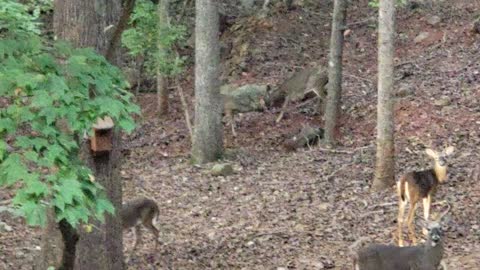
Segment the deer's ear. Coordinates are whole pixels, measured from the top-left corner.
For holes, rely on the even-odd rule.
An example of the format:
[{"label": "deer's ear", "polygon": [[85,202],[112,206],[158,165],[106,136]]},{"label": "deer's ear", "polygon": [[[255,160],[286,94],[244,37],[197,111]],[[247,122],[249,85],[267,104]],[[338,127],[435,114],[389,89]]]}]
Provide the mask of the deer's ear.
[{"label": "deer's ear", "polygon": [[429,148],[428,147],[425,151],[427,155],[433,158],[437,158],[438,156],[438,154],[436,153],[437,152]]},{"label": "deer's ear", "polygon": [[445,155],[450,155],[454,152],[455,148],[452,146],[447,147],[444,151]]}]

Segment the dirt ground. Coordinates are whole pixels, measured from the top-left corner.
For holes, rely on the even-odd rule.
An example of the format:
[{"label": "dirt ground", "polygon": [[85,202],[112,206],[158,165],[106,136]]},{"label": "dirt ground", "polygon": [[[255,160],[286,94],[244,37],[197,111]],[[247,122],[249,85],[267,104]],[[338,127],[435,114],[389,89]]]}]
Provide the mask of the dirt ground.
[{"label": "dirt ground", "polygon": [[[161,247],[155,251],[152,235],[145,231],[143,246],[127,261],[129,269],[353,269],[348,247],[360,237],[367,237],[366,242],[394,243],[397,209],[394,189],[375,193],[369,188],[373,178],[375,159],[376,85],[376,10],[367,6],[367,0],[358,0],[350,7],[344,57],[344,85],[341,126],[338,136],[340,146],[331,151],[322,145],[289,153],[281,146],[286,137],[306,124],[323,125],[320,115],[297,112],[292,105],[284,120],[276,126],[275,119],[279,110],[248,113],[237,117],[238,137],[234,141],[229,129],[225,129],[227,152],[225,159],[233,164],[236,173],[226,177],[213,177],[208,173],[212,165],[192,166],[189,162],[190,140],[178,97],[173,91],[171,113],[167,120],[157,120],[154,94],[142,94],[138,99],[143,111],[137,131],[124,139],[124,148],[130,150],[122,167],[125,200],[145,195],[157,200],[160,210]],[[398,176],[410,170],[425,168],[432,164],[424,152],[425,146],[439,149],[448,145],[455,146],[447,182],[439,188],[433,202],[448,202],[451,206],[446,225],[444,260],[449,269],[480,269],[480,169],[479,161],[480,121],[480,35],[471,31],[474,20],[480,13],[480,2],[469,0],[443,0],[433,7],[415,9],[399,8],[397,12],[397,32],[395,82],[396,171]],[[329,0],[316,5],[291,11],[277,10],[247,33],[253,48],[235,82],[279,83],[294,69],[311,62],[326,63],[331,6]],[[21,220],[1,215],[2,220],[13,228],[12,232],[0,232],[0,269],[31,269],[33,254],[40,241],[39,230],[26,227]],[[188,95],[193,96],[193,74],[190,68],[190,75],[181,83]],[[133,244],[133,235],[125,232],[125,249],[128,253]],[[435,204],[432,211],[435,215],[445,208],[444,203]],[[430,33],[425,39],[416,42],[415,38],[422,32]],[[234,38],[227,30],[223,39]],[[436,15],[441,22],[431,24]],[[421,236],[420,226],[416,235]]]}]

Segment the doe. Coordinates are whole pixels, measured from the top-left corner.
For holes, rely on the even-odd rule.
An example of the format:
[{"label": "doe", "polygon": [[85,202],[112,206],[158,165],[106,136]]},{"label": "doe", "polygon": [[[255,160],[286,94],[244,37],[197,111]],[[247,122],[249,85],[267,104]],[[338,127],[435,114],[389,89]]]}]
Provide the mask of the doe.
[{"label": "doe", "polygon": [[154,234],[155,238],[155,250],[158,246],[159,240],[158,241],[159,232],[153,224],[154,223],[154,219],[157,220],[159,213],[159,209],[155,201],[147,198],[141,198],[130,201],[123,204],[120,213],[122,224],[124,230],[131,228],[134,228],[135,238],[135,242],[133,250],[135,250],[138,245],[141,241],[141,228],[140,228],[142,224]]},{"label": "doe", "polygon": [[354,259],[354,269],[359,270],[436,270],[440,264],[446,270],[446,266],[441,261],[443,257],[444,250],[443,241],[443,233],[441,229],[441,221],[450,209],[450,205],[448,208],[440,217],[437,221],[424,224],[428,229],[428,237],[426,242],[420,245],[407,247],[399,247],[392,245],[372,245],[359,251]]},{"label": "doe", "polygon": [[[426,154],[430,156],[434,161],[434,167],[430,169],[421,171],[415,171],[407,173],[401,177],[397,183],[397,191],[399,199],[398,228],[398,245],[403,247],[402,229],[403,225],[405,208],[408,202],[410,202],[410,208],[408,213],[407,224],[411,241],[415,244],[417,242],[415,234],[413,221],[417,204],[421,199],[423,203],[424,219],[428,222],[431,204],[432,196],[435,192],[438,185],[442,183],[446,180],[447,172],[447,157],[451,155],[454,150],[454,146],[449,146],[439,153],[431,149],[426,149]],[[424,228],[422,233],[426,234],[426,229]]]}]

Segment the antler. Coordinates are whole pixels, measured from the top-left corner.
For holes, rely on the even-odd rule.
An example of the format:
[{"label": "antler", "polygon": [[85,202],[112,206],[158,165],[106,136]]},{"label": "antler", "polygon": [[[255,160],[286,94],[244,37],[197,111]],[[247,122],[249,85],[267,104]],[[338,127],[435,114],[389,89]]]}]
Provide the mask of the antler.
[{"label": "antler", "polygon": [[446,214],[451,210],[451,205],[446,201],[445,200],[445,204],[447,204],[447,209],[444,211],[442,213],[437,220],[440,221],[441,221]]}]

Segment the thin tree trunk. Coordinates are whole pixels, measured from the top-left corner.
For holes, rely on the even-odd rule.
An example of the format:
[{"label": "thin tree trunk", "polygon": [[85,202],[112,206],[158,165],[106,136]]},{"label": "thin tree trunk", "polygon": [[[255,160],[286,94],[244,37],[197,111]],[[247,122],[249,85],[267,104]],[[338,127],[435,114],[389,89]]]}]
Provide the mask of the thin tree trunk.
[{"label": "thin tree trunk", "polygon": [[337,129],[340,107],[342,87],[342,66],[344,38],[343,34],[346,24],[347,0],[335,0],[332,25],[331,35],[330,50],[328,68],[328,73],[329,81],[328,85],[327,102],[325,112],[325,142],[329,145],[335,145],[335,134]]},{"label": "thin tree trunk", "polygon": [[199,163],[203,163],[213,161],[221,157],[223,153],[223,133],[222,116],[223,106],[219,89],[219,17],[216,0],[196,0],[195,53],[195,109],[194,134],[192,150],[192,157],[194,162]]},{"label": "thin tree trunk", "polygon": [[[167,79],[158,66],[156,78],[157,82],[158,107],[159,117],[165,117],[168,113],[168,97],[169,93]],[[159,19],[159,26],[161,29],[164,28],[169,27],[168,14],[168,0],[160,0],[157,8],[157,12]],[[165,51],[160,41],[162,33],[162,31],[159,31],[159,35],[160,35],[158,43],[158,49],[160,52]]]},{"label": "thin tree trunk", "polygon": [[162,118],[168,115],[168,95],[169,93],[167,79],[160,71],[157,71],[156,80],[157,85],[158,107],[159,116]]},{"label": "thin tree trunk", "polygon": [[378,53],[378,91],[377,124],[377,142],[376,165],[375,178],[373,183],[373,187],[378,190],[387,188],[395,183],[394,168],[394,121],[393,100],[391,96],[393,88],[393,78],[394,38],[395,31],[394,26],[395,0],[381,0],[379,10],[379,35],[378,44],[379,48]]}]

